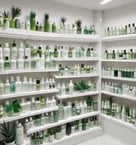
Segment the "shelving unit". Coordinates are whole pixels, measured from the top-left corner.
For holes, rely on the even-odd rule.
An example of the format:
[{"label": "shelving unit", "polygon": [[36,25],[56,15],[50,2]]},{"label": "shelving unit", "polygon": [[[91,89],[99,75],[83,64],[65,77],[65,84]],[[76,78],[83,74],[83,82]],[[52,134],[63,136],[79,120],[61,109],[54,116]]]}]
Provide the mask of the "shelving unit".
[{"label": "shelving unit", "polygon": [[89,118],[87,117],[95,116],[99,115],[99,112],[91,112],[89,113],[84,114],[76,116],[75,116],[62,120],[59,121],[55,123],[51,123],[46,125],[35,127],[33,127],[33,128],[29,130],[27,134],[29,135],[36,132],[44,130],[58,126],[71,122],[78,120],[80,120],[84,118]]},{"label": "shelving unit", "polygon": [[23,114],[23,112],[18,115],[19,116],[5,117],[4,119],[0,119],[0,123],[3,123],[3,121],[8,122],[14,121],[26,118],[31,116],[35,116],[36,115],[45,113],[54,111],[58,110],[58,107],[56,106],[57,107],[53,106],[55,107],[48,108],[37,110],[30,111],[28,112],[24,112]]},{"label": "shelving unit", "polygon": [[[19,39],[24,41],[25,42],[27,40],[31,41],[31,40],[36,42],[39,41],[50,41],[51,44],[53,42],[51,41],[60,42],[67,42],[80,43],[95,44],[96,50],[98,51],[100,40],[98,35],[92,35],[62,34],[49,33],[32,31],[26,30],[8,29],[4,30],[5,29],[0,29],[0,37],[6,39]],[[98,84],[100,80],[99,78],[99,74],[82,74],[78,76],[61,76],[53,75],[55,79],[69,79],[90,78],[99,80],[97,83],[98,89],[97,91],[91,92],[92,91],[76,93],[70,95],[56,96],[57,99],[68,99],[81,97],[86,96],[94,96],[92,95],[98,96],[98,103],[100,103],[99,100],[100,92],[100,88]],[[59,120],[59,121],[55,123],[50,123],[43,126],[35,127],[34,127],[28,131],[28,135],[30,135],[33,133],[38,132],[58,126],[78,120],[91,117],[94,116],[98,116],[98,122],[100,122],[100,107],[99,105],[98,111],[71,117],[65,120]],[[5,101],[5,100],[9,100],[15,98],[25,98],[29,96],[41,95],[50,94],[54,94],[58,93],[58,89],[51,89],[49,90],[43,90],[28,92],[23,92],[11,94],[5,94],[0,96],[0,100]],[[27,118],[32,116],[39,115],[44,114],[42,113],[52,112],[59,109],[55,105],[54,107],[31,111],[25,112],[26,113],[21,113],[17,116],[7,117],[0,119],[0,123],[3,123],[3,120],[7,121],[5,122],[10,122],[19,120]],[[55,68],[50,68],[52,69],[44,69],[24,70],[11,70],[0,72],[1,77],[2,76],[15,75],[21,75],[23,74],[28,75],[42,73],[47,73],[48,76],[50,76],[50,73],[54,73],[54,74],[59,71]],[[71,140],[72,139],[77,138],[83,135],[84,137],[88,134],[93,137],[93,136],[97,136],[102,134],[102,128],[100,127],[95,127],[93,128],[80,133],[74,134],[69,137],[67,137],[67,136],[60,140],[52,143],[50,144],[59,144],[59,142],[63,142],[67,140]],[[91,58],[93,57],[89,58],[72,58],[74,59],[66,58],[58,58],[53,60],[53,61],[60,62],[68,62],[72,63],[79,62],[77,63],[83,62],[87,63],[88,62],[95,63],[96,66],[97,64],[97,69],[99,69],[99,58],[97,57]],[[25,140],[23,145],[28,145],[29,141]]]},{"label": "shelving unit", "polygon": [[125,122],[122,121],[122,120],[114,118],[115,117],[108,116],[104,114],[101,115],[104,120],[109,120],[111,122],[119,124],[121,126],[125,127],[134,131],[135,132],[136,131],[136,127],[133,125],[129,123]]},{"label": "shelving unit", "polygon": [[69,79],[72,78],[70,79],[75,78],[95,78],[100,77],[96,74],[94,75],[88,74],[82,74],[78,75],[74,75],[62,76],[55,76],[56,79]]},{"label": "shelving unit", "polygon": [[59,99],[63,99],[74,98],[80,97],[87,96],[99,95],[99,91],[95,91],[93,92],[89,91],[85,91],[83,92],[76,92],[70,95],[65,95],[57,96],[59,95],[55,96]]},{"label": "shelving unit", "polygon": [[135,97],[124,95],[117,94],[105,91],[101,91],[101,93],[107,95],[115,97],[129,100],[136,101],[136,97]]},{"label": "shelving unit", "polygon": [[38,91],[24,92],[19,93],[9,94],[2,95],[0,96],[0,100],[9,99],[17,98],[21,97],[25,97],[35,95],[39,95],[48,94],[57,93],[58,91],[58,89],[51,89],[49,90],[42,90]]},{"label": "shelving unit", "polygon": [[136,82],[136,79],[134,78],[129,78],[117,77],[109,77],[103,76],[102,79],[115,80],[121,81],[125,81],[128,82],[126,81],[131,82]]}]

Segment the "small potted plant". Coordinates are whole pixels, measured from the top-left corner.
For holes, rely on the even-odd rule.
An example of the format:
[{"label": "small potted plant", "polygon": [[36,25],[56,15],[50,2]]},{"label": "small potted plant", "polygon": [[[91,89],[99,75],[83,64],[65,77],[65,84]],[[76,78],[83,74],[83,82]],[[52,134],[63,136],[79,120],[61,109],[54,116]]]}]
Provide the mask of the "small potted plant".
[{"label": "small potted plant", "polygon": [[44,27],[44,32],[49,32],[50,30],[49,15],[50,14],[45,14]]},{"label": "small potted plant", "polygon": [[65,26],[66,18],[65,17],[61,17],[61,33],[65,33]]},{"label": "small potted plant", "polygon": [[82,32],[82,28],[81,27],[82,23],[81,20],[77,20],[76,22],[77,30],[77,34],[81,34]]},{"label": "small potted plant", "polygon": [[4,20],[4,28],[9,28],[9,11],[5,11],[2,13]]},{"label": "small potted plant", "polygon": [[[19,7],[12,6],[11,11],[11,17],[10,24],[10,28],[18,28],[20,25],[20,23],[17,23],[20,21],[15,17],[19,17],[21,14],[21,8]],[[16,19],[15,20],[15,18],[16,18]]]},{"label": "small potted plant", "polygon": [[30,13],[30,29],[32,30],[36,30],[36,19],[35,21],[36,13],[32,11]]},{"label": "small potted plant", "polygon": [[19,115],[19,114],[21,111],[21,107],[20,103],[18,99],[17,99],[13,101],[12,100],[12,104],[14,115]]},{"label": "small potted plant", "polygon": [[6,123],[5,121],[1,124],[0,125],[0,133],[2,136],[1,140],[0,141],[1,142],[5,144],[6,145],[15,145],[15,123],[12,124],[12,125],[8,123],[10,122]]}]

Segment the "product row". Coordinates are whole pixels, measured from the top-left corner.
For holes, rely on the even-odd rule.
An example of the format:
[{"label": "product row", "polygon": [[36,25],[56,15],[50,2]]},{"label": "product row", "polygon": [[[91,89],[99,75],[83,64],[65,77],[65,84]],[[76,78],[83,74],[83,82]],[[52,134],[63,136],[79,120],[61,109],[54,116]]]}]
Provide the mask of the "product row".
[{"label": "product row", "polygon": [[107,36],[114,36],[119,35],[132,34],[136,34],[136,24],[135,23],[131,23],[133,24],[129,24],[124,26],[115,27],[117,26],[113,27],[112,25],[112,27],[108,27],[104,29],[104,35]]},{"label": "product row", "polygon": [[[20,115],[20,113],[27,113],[30,111],[38,110],[43,109],[54,108],[52,107],[58,106],[58,110],[57,111],[56,110],[54,115],[52,114],[54,118],[56,118],[55,115],[57,115],[57,121],[62,119],[66,119],[69,117],[83,114],[98,110],[98,104],[96,100],[91,97],[89,97],[85,100],[77,100],[72,102],[70,101],[61,103],[63,102],[61,101],[58,103],[54,96],[52,97],[40,96],[42,97],[31,97],[31,99],[29,98],[15,99],[10,101],[6,101],[5,104],[1,104],[0,107],[0,118],[16,116]],[[41,115],[44,117],[45,119],[45,115]],[[45,122],[46,125],[49,122]],[[49,113],[46,113],[46,117],[47,115]]]},{"label": "product row", "polygon": [[90,74],[94,75],[95,74],[96,76],[96,67],[92,65],[78,64],[73,65],[69,65],[59,64],[59,69],[58,67],[59,71],[58,69],[58,75],[61,76],[75,75]]},{"label": "product row", "polygon": [[62,83],[58,83],[57,87],[59,91],[58,95],[63,95],[74,94],[72,93],[79,91],[77,92],[90,91],[96,91],[97,89],[96,80],[89,81],[91,80],[87,81],[83,80],[78,82],[73,83],[71,79],[69,84],[64,82]]},{"label": "product row", "polygon": [[113,93],[127,96],[136,97],[136,86],[133,85],[129,85],[124,83],[110,82],[105,81],[103,82],[102,83],[102,90]]},{"label": "product row", "polygon": [[[10,19],[10,14],[8,10],[7,11],[5,10],[0,17],[0,27],[4,27],[5,29],[9,28],[24,29],[36,31],[50,32],[55,33],[60,33],[77,34],[96,34],[95,26],[93,25],[91,25],[88,29],[87,26],[83,26],[85,27],[83,28],[81,20],[78,20],[72,24],[68,24],[66,21],[66,17],[62,16],[62,18],[60,15],[60,22],[57,24],[51,20],[48,13],[45,13],[44,18],[44,22],[40,22],[39,19],[40,18],[36,18],[36,12],[35,11],[31,11],[26,17],[28,18],[25,21],[20,18],[22,11],[20,7],[16,7],[14,5],[11,9],[11,17]],[[37,19],[39,20],[37,21],[36,19]]]},{"label": "product row", "polygon": [[136,69],[132,69],[126,68],[128,69],[124,68],[126,69],[119,68],[107,67],[103,67],[102,71],[102,75],[106,77],[110,77],[109,76],[113,77],[117,77],[130,78],[136,78]]},{"label": "product row", "polygon": [[99,123],[98,124],[98,120],[97,116],[93,117],[87,118],[81,120],[73,121],[75,122],[68,123],[65,125],[60,126],[46,130],[45,130],[41,132],[35,133],[30,136],[30,139],[31,145],[34,145],[47,144],[51,142],[54,142],[55,140],[59,140],[66,136],[69,136],[73,134],[80,133],[83,131],[90,129],[94,127],[97,127]]},{"label": "product row", "polygon": [[131,107],[127,105],[123,105],[116,103],[111,102],[111,100],[104,100],[106,101],[102,101],[102,112],[107,115],[114,117],[118,119],[120,119],[125,122],[130,123],[136,126],[136,108]]},{"label": "product row", "polygon": [[136,49],[132,49],[128,50],[124,49],[126,50],[119,49],[121,50],[118,49],[116,50],[105,50],[103,57],[105,59],[117,59],[115,60],[122,59],[120,60],[127,59],[129,60],[136,59]]},{"label": "product row", "polygon": [[43,77],[39,79],[32,79],[30,76],[29,78],[25,76],[21,80],[19,76],[16,77],[16,81],[15,79],[12,75],[11,78],[7,78],[5,82],[0,80],[0,95],[9,94],[15,93],[28,92],[34,91],[45,90],[54,89],[56,88],[56,84],[54,78],[46,78],[46,80],[43,78],[45,77]]}]

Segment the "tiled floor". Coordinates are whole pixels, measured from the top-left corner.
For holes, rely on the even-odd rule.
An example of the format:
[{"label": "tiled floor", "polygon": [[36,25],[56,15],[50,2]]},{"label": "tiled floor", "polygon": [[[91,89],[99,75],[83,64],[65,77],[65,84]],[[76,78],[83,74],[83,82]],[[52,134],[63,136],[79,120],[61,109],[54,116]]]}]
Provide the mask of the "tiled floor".
[{"label": "tiled floor", "polygon": [[82,143],[76,145],[131,145],[129,144],[128,144],[117,139],[107,134],[103,134],[105,135],[92,139]]}]

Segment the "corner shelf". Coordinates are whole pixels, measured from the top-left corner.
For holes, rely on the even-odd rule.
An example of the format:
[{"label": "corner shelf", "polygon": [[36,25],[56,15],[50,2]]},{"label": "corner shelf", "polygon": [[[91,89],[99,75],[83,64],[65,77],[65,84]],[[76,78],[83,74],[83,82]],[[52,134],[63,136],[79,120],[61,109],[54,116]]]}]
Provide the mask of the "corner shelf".
[{"label": "corner shelf", "polygon": [[15,74],[19,74],[32,73],[45,73],[52,72],[56,72],[59,70],[55,69],[36,69],[24,70],[26,69],[21,70],[15,69],[17,70],[8,70],[2,71],[1,70],[0,75],[6,75]]},{"label": "corner shelf", "polygon": [[63,120],[57,121],[59,122],[52,123],[45,125],[37,127],[34,127],[28,131],[27,135],[31,135],[30,134],[44,130],[58,126],[71,122],[85,118],[91,117],[94,116],[99,115],[99,113],[97,110],[96,112],[92,112],[84,114],[71,117],[68,118]]},{"label": "corner shelf", "polygon": [[104,114],[101,115],[103,119],[110,121],[114,123],[120,124],[119,125],[127,128],[134,131],[135,133],[136,129],[136,126],[133,125],[129,123],[125,122],[124,123],[121,119],[117,119],[110,116],[108,116]]},{"label": "corner shelf", "polygon": [[104,77],[101,78],[103,79],[116,80],[122,81],[135,82],[136,82],[136,78],[129,78],[117,77],[108,77],[104,76]]},{"label": "corner shelf", "polygon": [[98,58],[94,58],[90,57],[92,58],[57,58],[53,59],[54,61],[59,62],[76,62],[83,61],[88,62],[89,61],[96,62],[100,60]]},{"label": "corner shelf", "polygon": [[18,93],[8,94],[0,95],[0,100],[9,99],[11,99],[19,97],[23,97],[35,95],[48,94],[53,93],[57,93],[58,91],[58,89],[52,89],[48,90],[41,90],[37,91],[25,92]]},{"label": "corner shelf", "polygon": [[103,37],[102,40],[104,42],[119,41],[123,40],[121,41],[126,40],[136,39],[136,34],[128,34],[126,35],[119,35],[115,36]]},{"label": "corner shelf", "polygon": [[90,78],[88,77],[93,78],[100,77],[96,74],[97,75],[89,74],[81,74],[79,75],[70,75],[64,76],[66,75],[62,76],[53,76],[57,79],[64,79],[77,78]]},{"label": "corner shelf", "polygon": [[64,95],[58,96],[60,95],[56,96],[57,98],[58,99],[65,99],[74,98],[86,96],[91,95],[89,96],[95,95],[99,95],[99,91],[91,91],[89,92],[81,92],[83,93],[79,92],[75,93],[75,92],[72,94],[68,95]]},{"label": "corner shelf", "polygon": [[1,28],[0,31],[0,37],[7,38],[21,39],[26,40],[42,40],[53,41],[57,41],[64,42],[62,41],[73,42],[89,42],[87,43],[94,42],[99,42],[100,40],[98,35],[93,35],[77,34],[65,34],[55,33],[51,33],[35,31],[28,30],[14,29],[10,28],[6,29]]},{"label": "corner shelf", "polygon": [[21,115],[9,117],[5,117],[0,119],[0,123],[3,123],[3,121],[8,122],[9,122],[21,119],[36,115],[44,113],[51,112],[59,109],[58,108],[57,106],[53,106],[55,107],[48,108],[37,110],[30,111],[22,113],[19,114]]},{"label": "corner shelf", "polygon": [[125,99],[132,100],[132,101],[136,101],[136,97],[132,97],[127,95],[122,95],[109,92],[105,91],[101,91],[101,93],[106,95],[110,95],[114,97]]}]

